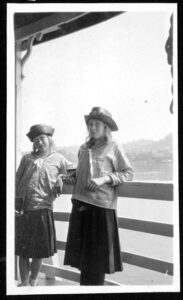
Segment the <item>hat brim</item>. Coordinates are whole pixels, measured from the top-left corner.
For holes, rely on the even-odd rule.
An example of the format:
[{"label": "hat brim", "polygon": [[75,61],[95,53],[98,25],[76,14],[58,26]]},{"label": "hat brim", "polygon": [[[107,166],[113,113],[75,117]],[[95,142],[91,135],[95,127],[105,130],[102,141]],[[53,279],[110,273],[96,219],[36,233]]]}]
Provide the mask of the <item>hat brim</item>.
[{"label": "hat brim", "polygon": [[118,127],[115,121],[111,118],[101,113],[99,114],[93,115],[89,114],[91,115],[86,115],[84,116],[86,124],[88,124],[88,121],[92,119],[99,120],[103,122],[108,125],[109,128],[113,131],[118,131]]}]

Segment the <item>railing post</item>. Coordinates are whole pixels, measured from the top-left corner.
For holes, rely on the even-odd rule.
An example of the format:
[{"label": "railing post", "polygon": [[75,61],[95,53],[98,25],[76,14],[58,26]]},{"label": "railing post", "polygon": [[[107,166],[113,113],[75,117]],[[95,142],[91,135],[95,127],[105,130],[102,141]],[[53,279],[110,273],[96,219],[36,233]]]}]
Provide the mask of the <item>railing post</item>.
[{"label": "railing post", "polygon": [[[58,253],[55,254],[55,255],[48,258],[46,258],[44,259],[44,263],[51,265],[55,266],[53,267],[58,267],[60,266],[59,261]],[[45,279],[48,280],[55,280],[55,276],[53,275],[52,275],[45,273]]]}]

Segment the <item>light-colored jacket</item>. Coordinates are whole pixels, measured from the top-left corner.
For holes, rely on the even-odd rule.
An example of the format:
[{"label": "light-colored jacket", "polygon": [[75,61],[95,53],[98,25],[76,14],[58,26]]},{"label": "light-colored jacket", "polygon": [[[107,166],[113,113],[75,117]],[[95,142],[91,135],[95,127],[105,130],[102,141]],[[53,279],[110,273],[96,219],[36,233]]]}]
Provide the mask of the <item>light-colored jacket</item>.
[{"label": "light-colored jacket", "polygon": [[55,185],[57,181],[59,174],[66,174],[68,169],[71,164],[64,156],[56,152],[52,152],[47,156],[43,158],[37,158],[31,153],[24,155],[21,161],[18,169],[16,173],[16,199],[21,197],[25,199],[24,208],[25,211],[42,209],[46,208],[49,209],[53,209],[53,202],[56,197],[54,190]]},{"label": "light-colored jacket", "polygon": [[[124,152],[120,151],[118,145],[113,141],[108,141],[102,145],[98,148],[94,149],[89,149],[86,143],[81,146],[79,151],[78,158],[78,164],[76,172],[76,182],[74,186],[73,192],[72,199],[76,199],[94,205],[105,208],[116,209],[117,203],[118,189],[118,185],[133,179],[133,169],[129,161]],[[112,183],[103,185],[99,187],[94,191],[87,190],[87,182],[93,178],[97,178],[102,177],[107,175],[110,176],[112,180]]]}]

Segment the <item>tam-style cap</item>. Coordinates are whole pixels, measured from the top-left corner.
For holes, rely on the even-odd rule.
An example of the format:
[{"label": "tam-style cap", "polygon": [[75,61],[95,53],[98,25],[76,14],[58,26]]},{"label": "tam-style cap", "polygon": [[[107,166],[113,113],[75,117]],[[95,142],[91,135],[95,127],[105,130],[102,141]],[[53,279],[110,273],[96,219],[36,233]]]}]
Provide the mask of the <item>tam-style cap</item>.
[{"label": "tam-style cap", "polygon": [[27,136],[33,143],[34,138],[35,138],[40,135],[43,134],[51,136],[53,136],[53,134],[55,130],[55,129],[50,126],[48,126],[44,124],[37,124],[32,126],[27,134]]}]

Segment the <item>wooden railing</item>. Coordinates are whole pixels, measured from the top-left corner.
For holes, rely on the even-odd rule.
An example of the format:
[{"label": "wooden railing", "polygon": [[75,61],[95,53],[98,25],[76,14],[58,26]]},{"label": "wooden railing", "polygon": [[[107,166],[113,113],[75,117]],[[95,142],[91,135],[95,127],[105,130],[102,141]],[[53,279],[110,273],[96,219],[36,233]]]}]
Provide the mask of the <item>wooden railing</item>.
[{"label": "wooden railing", "polygon": [[[173,183],[159,183],[131,182],[127,182],[119,187],[119,197],[138,198],[149,200],[154,200],[173,201]],[[144,220],[133,219],[129,218],[124,218],[120,217],[118,220],[119,228],[121,228],[151,234],[159,235],[173,238],[173,225],[164,223],[156,222],[152,222]],[[150,257],[138,255],[134,253],[123,252],[123,262],[129,264],[140,267],[170,275],[173,275],[173,263],[166,261],[157,259]],[[79,281],[79,272],[58,266],[54,266],[52,259],[45,261],[42,267],[41,271],[45,273],[49,277],[53,277],[55,276],[60,277],[77,282]],[[54,215],[55,221],[68,222],[70,214],[62,212],[55,212]],[[72,194],[72,186],[65,185],[63,190],[63,194]],[[57,246],[58,250],[65,250],[65,241],[57,241]],[[106,280],[105,284],[116,285],[117,283],[107,280]]]},{"label": "wooden railing", "polygon": [[[148,200],[154,200],[173,201],[173,184],[171,183],[126,182],[125,184],[120,186],[119,191],[119,197],[136,198]],[[171,224],[135,219],[120,217],[118,219],[118,224],[119,228],[151,234],[163,236],[173,238],[173,225]],[[166,261],[157,259],[150,257],[138,255],[135,253],[123,252],[123,262],[132,265],[151,270],[157,271],[169,275],[173,275],[173,263]],[[66,268],[60,266],[58,262],[56,265],[52,257],[48,259],[44,259],[44,262],[42,266],[41,272],[45,273],[47,278],[53,278],[58,277],[67,279],[75,282],[79,282],[79,272],[71,268],[70,269]],[[70,215],[69,213],[61,212],[54,212],[54,217],[55,221],[68,222]],[[65,241],[57,241],[57,249],[64,251],[66,243]],[[72,186],[65,185],[63,189],[63,194],[72,194]],[[110,280],[106,280],[105,283],[107,285],[117,285],[120,283],[113,282]],[[16,279],[17,277],[17,258],[16,260]]]}]

